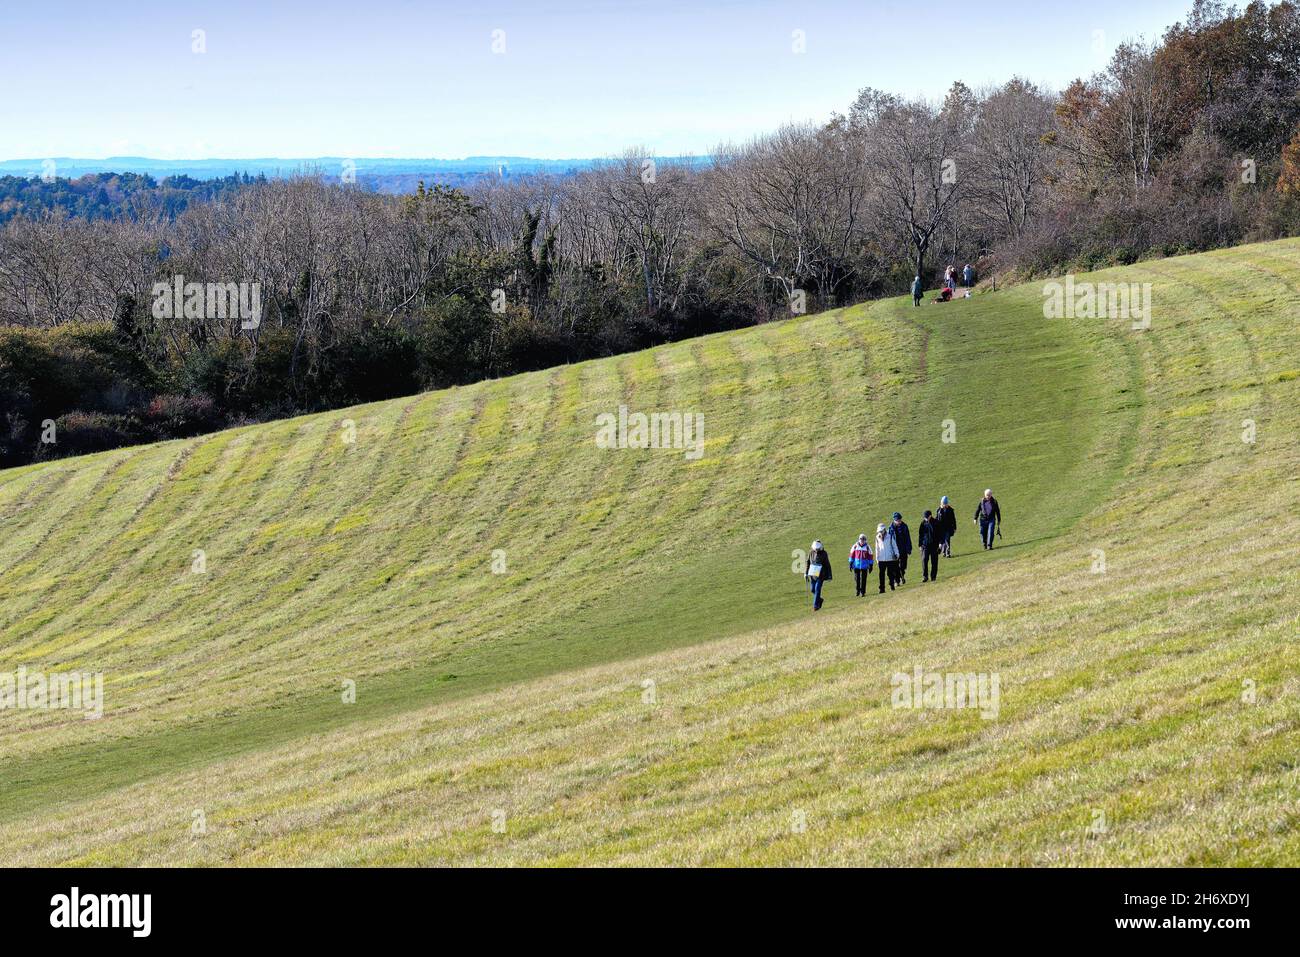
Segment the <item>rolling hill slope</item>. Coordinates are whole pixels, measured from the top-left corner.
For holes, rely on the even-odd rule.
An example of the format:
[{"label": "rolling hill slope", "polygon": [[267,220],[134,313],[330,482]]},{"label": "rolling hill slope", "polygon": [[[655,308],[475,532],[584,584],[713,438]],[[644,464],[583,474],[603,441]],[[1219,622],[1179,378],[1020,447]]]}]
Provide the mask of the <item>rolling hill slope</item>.
[{"label": "rolling hill slope", "polygon": [[[1300,391],[1300,242],[1290,241],[1140,265],[1087,279],[1152,282],[1152,328],[1134,331],[1127,321],[1044,319],[1040,284],[938,306],[890,301],[394,402],[0,473],[0,668],[103,671],[106,714],[99,722],[56,711],[0,711],[0,856],[6,863],[827,862],[916,863],[1295,862],[1300,859],[1300,678],[1296,678],[1300,444],[1289,420]],[[939,583],[857,600],[843,558],[851,539],[897,508],[913,523],[946,492],[964,522]],[[999,675],[1001,714],[891,709],[891,675],[919,668]],[[597,448],[595,417],[619,409],[704,414],[704,452]],[[815,535],[828,543],[838,573],[815,620],[791,561]],[[980,552],[968,516],[986,484],[997,492],[1008,521],[999,551]]]}]

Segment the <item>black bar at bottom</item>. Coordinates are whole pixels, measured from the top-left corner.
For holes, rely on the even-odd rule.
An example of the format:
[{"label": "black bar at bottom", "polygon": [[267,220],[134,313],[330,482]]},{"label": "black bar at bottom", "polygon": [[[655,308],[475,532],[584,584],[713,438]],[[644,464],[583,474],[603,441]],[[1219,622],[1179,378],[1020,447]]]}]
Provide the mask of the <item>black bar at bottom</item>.
[{"label": "black bar at bottom", "polygon": [[333,946],[350,941],[371,944],[433,933],[450,946],[451,937],[494,944],[517,934],[531,943],[664,936],[681,944],[684,927],[697,928],[692,943],[764,936],[780,928],[818,938],[847,932],[856,938],[893,929],[924,942],[937,933],[973,944],[1042,933],[1051,941],[1121,940],[1186,942],[1193,937],[1220,944],[1294,939],[1299,885],[1296,870],[1152,869],[1070,870],[593,870],[238,869],[34,869],[0,871],[0,906],[7,945],[23,939],[91,938],[127,945],[280,941]]}]

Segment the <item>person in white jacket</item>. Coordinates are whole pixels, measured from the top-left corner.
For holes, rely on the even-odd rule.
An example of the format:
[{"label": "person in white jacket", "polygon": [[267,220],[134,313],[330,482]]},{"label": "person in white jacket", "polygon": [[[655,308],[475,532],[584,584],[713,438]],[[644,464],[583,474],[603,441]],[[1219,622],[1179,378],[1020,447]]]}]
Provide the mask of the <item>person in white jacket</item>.
[{"label": "person in white jacket", "polygon": [[879,569],[879,593],[884,594],[886,578],[888,578],[890,590],[894,590],[898,582],[899,576],[899,550],[893,534],[883,522],[877,528],[875,543],[876,562]]}]

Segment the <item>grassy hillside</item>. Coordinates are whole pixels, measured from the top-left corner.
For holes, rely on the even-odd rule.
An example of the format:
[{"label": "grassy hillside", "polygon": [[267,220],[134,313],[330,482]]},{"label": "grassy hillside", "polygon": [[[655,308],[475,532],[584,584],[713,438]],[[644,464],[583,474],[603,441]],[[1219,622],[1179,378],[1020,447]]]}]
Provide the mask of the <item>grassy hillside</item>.
[{"label": "grassy hillside", "polygon": [[[7,863],[826,862],[917,863],[1297,862],[1297,653],[1300,446],[1289,420],[1300,390],[1300,243],[1292,241],[1148,264],[1093,278],[1153,283],[1152,328],[1134,331],[1126,321],[1044,319],[1039,285],[937,306],[892,301],[391,403],[0,473],[0,668],[103,670],[106,715],[98,722],[61,712],[0,711],[0,859]],[[844,559],[850,540],[897,508],[913,523],[946,492],[964,521],[939,583],[855,599]],[[890,675],[915,668],[1000,674],[1001,715],[890,708]],[[697,461],[676,450],[597,449],[594,417],[618,409],[704,413],[706,448]],[[816,535],[828,543],[838,573],[815,620],[791,558]],[[984,486],[993,485],[1008,520],[1000,550],[982,553],[967,518]],[[342,680],[356,681],[356,703],[341,701]],[[493,550],[504,549],[505,574],[492,574]],[[194,810],[204,811],[207,833],[191,833]]]}]

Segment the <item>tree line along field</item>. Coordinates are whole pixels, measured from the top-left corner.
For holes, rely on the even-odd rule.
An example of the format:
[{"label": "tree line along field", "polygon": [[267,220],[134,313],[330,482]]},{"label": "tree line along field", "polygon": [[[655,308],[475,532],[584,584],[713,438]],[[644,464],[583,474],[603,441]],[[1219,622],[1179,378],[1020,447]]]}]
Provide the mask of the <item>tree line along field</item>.
[{"label": "tree line along field", "polygon": [[[0,858],[10,864],[590,863],[1155,864],[1297,863],[1298,721],[1296,432],[1300,243],[1292,239],[1075,277],[1152,284],[1152,327],[1099,319],[1045,320],[1040,283],[919,309],[897,299],[394,401],[0,472],[0,666],[104,672],[104,718],[32,710],[0,712]],[[914,524],[947,493],[963,524],[937,584],[856,599],[844,558],[852,538],[898,509]],[[1000,674],[1001,715],[890,708],[890,676],[916,668]],[[703,413],[705,452],[596,448],[594,420],[618,407]],[[838,573],[815,620],[791,555],[819,536]],[[998,551],[980,552],[968,518],[983,487],[994,487],[1007,521]]]}]

